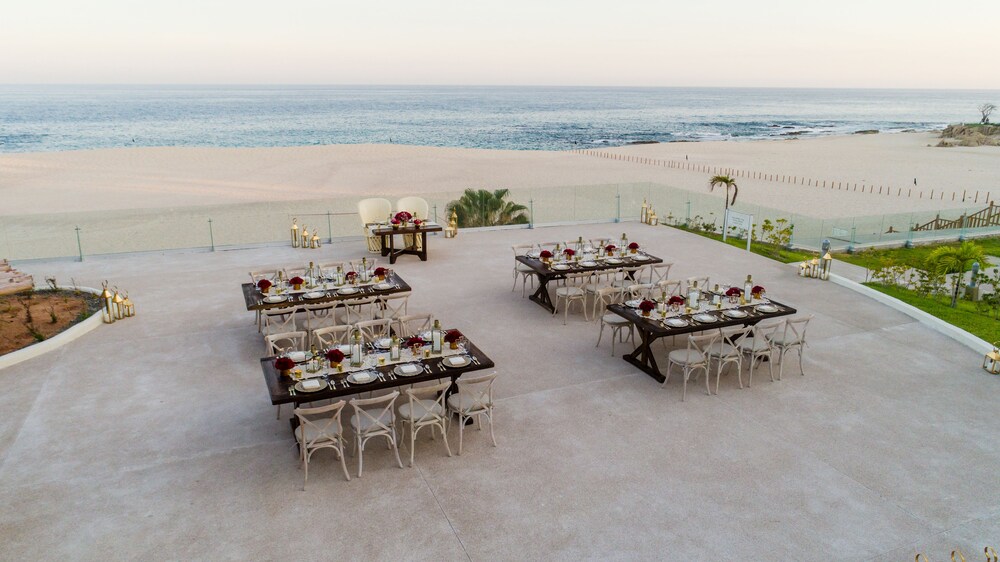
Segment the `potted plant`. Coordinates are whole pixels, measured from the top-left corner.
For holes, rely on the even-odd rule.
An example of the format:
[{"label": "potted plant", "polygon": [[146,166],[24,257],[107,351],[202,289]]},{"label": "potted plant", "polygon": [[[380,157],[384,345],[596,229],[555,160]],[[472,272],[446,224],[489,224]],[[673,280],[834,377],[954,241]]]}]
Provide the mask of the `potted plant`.
[{"label": "potted plant", "polygon": [[373,273],[377,280],[381,281],[385,281],[386,277],[386,269],[383,267],[377,267]]},{"label": "potted plant", "polygon": [[397,221],[399,221],[400,225],[405,227],[409,221],[413,218],[412,214],[406,210],[397,212],[394,218]]},{"label": "potted plant", "polygon": [[685,301],[683,297],[676,295],[669,297],[668,304],[672,311],[678,311]]},{"label": "potted plant", "polygon": [[764,287],[758,285],[753,287],[751,291],[752,297],[756,299],[760,299],[764,298],[766,292]]},{"label": "potted plant", "polygon": [[553,256],[552,252],[548,250],[542,250],[539,255],[542,262],[547,264],[550,263]]}]

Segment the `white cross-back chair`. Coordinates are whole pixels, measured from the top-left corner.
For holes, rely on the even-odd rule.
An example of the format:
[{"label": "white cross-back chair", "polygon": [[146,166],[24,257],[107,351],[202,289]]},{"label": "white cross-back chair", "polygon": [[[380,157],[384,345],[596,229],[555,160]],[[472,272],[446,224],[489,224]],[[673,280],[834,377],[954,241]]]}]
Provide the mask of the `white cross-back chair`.
[{"label": "white cross-back chair", "polygon": [[273,282],[277,280],[277,275],[279,270],[275,269],[269,269],[265,270],[253,271],[248,272],[252,282],[255,286],[261,279],[266,279]]},{"label": "white cross-back chair", "polygon": [[[616,340],[625,343],[624,334],[627,328],[628,334],[628,339],[634,342],[634,325],[629,321],[623,317],[606,309],[600,317],[600,327],[599,336],[595,348],[600,345],[605,327],[608,326],[611,330],[611,354],[614,355],[615,344]],[[612,298],[620,298],[620,290],[612,287],[601,290],[598,295],[598,302],[604,301],[605,291]]]},{"label": "white cross-back chair", "polygon": [[719,337],[717,330],[704,335],[689,335],[687,339],[687,348],[670,351],[668,355],[668,362],[664,386],[669,380],[674,366],[680,367],[682,371],[683,382],[682,401],[686,400],[686,385],[691,376],[699,371],[705,375],[707,392],[711,395],[711,390],[709,384],[709,361],[708,350]]},{"label": "white cross-back chair", "polygon": [[357,322],[354,327],[359,330],[366,341],[374,342],[375,340],[389,336],[392,320],[388,318],[380,319]]},{"label": "white cross-back chair", "polygon": [[342,306],[336,309],[344,316],[338,322],[341,324],[349,324],[364,320],[370,320],[375,318],[375,311],[377,303],[377,296],[369,296],[341,301]]},{"label": "white cross-back chair", "polygon": [[459,435],[459,445],[458,454],[462,455],[464,428],[466,420],[474,418],[479,422],[479,430],[482,430],[483,417],[489,422],[491,439],[493,446],[497,447],[494,432],[494,410],[493,387],[497,374],[493,372],[479,377],[469,378],[465,375],[459,378],[456,382],[459,391],[448,397],[446,401],[449,412],[458,415]]},{"label": "white cross-back chair", "polygon": [[306,277],[306,268],[302,267],[296,267],[294,268],[287,268],[283,270],[286,280],[297,276],[302,277]]},{"label": "white cross-back chair", "polygon": [[778,380],[781,380],[783,369],[783,361],[784,357],[789,351],[793,350],[797,351],[799,360],[800,372],[804,376],[804,371],[802,362],[803,358],[803,350],[806,345],[806,331],[808,324],[813,317],[811,315],[806,317],[800,317],[786,320],[782,331],[773,335],[770,341],[779,354],[778,363]]},{"label": "white cross-back chair", "polygon": [[670,270],[674,264],[672,263],[661,263],[657,264],[651,264],[648,269],[649,271],[649,283],[656,284],[662,281],[669,279],[669,274]]},{"label": "white cross-back chair", "polygon": [[264,335],[297,331],[297,325],[296,321],[297,311],[295,307],[268,309],[262,311],[262,330]]},{"label": "white cross-back chair", "polygon": [[586,306],[586,292],[583,286],[586,279],[590,277],[590,273],[584,273],[580,274],[571,274],[566,277],[566,285],[555,288],[555,303],[553,315],[557,314],[561,302],[563,304],[564,320],[564,326],[567,322],[569,307],[574,303],[579,303],[584,314],[585,318],[589,320],[588,312]]},{"label": "white cross-back chair", "polygon": [[352,330],[352,325],[335,325],[317,329],[312,332],[313,343],[320,349],[328,349],[335,346],[347,344]]},{"label": "white cross-back chair", "polygon": [[684,291],[688,294],[696,281],[698,288],[702,291],[707,291],[711,288],[709,286],[710,276],[696,276],[694,277],[690,277],[686,279]]},{"label": "white cross-back chair", "polygon": [[378,297],[377,315],[381,318],[394,318],[408,314],[407,313],[408,300],[411,295],[410,291],[391,294]]},{"label": "white cross-back chair", "polygon": [[379,437],[386,437],[387,445],[394,453],[399,467],[404,468],[398,453],[396,434],[394,403],[399,394],[398,390],[393,392],[379,397],[364,399],[354,398],[350,402],[354,412],[350,419],[350,424],[354,431],[355,443],[355,450],[358,456],[358,477],[362,477],[363,465],[363,451],[368,440]]},{"label": "white cross-back chair", "polygon": [[329,405],[315,408],[295,408],[294,413],[300,422],[295,431],[295,435],[300,451],[300,459],[304,473],[303,488],[304,492],[308,476],[308,467],[312,455],[320,449],[332,449],[336,452],[346,479],[351,480],[346,464],[344,450],[344,437],[341,422],[341,415],[346,402],[342,400]]},{"label": "white cross-back chair", "polygon": [[343,267],[343,262],[325,262],[327,263],[317,264],[316,267],[320,276],[330,278],[336,273],[337,267]]},{"label": "white cross-back chair", "polygon": [[308,349],[306,344],[307,340],[307,332],[303,331],[294,331],[292,332],[280,333],[264,336],[266,351],[268,354],[273,356],[282,355],[291,351],[302,351]]},{"label": "white cross-back chair", "polygon": [[366,264],[369,270],[374,270],[377,266],[378,258],[365,258],[364,263],[361,258],[359,258],[345,263],[346,271],[351,271],[360,272]]},{"label": "white cross-back chair", "polygon": [[431,329],[432,323],[432,314],[414,314],[410,315],[399,316],[395,320],[395,333],[402,338],[406,338],[418,335],[422,332]]},{"label": "white cross-back chair", "polygon": [[742,347],[745,341],[750,335],[752,331],[752,326],[736,326],[719,330],[719,340],[713,343],[708,350],[709,359],[716,361],[717,365],[715,395],[719,393],[719,384],[722,371],[730,365],[736,365],[740,390],[743,388],[742,373],[742,362],[743,356]]},{"label": "white cross-back chair", "polygon": [[654,290],[658,296],[665,292],[667,297],[674,296],[679,296],[681,292],[681,281],[677,280],[663,280],[656,283]]},{"label": "white cross-back chair", "polygon": [[646,299],[650,298],[650,291],[653,287],[653,285],[646,283],[633,283],[627,287],[626,291],[625,291],[629,300],[634,299]]},{"label": "white cross-back chair", "polygon": [[305,319],[305,330],[311,333],[321,328],[337,325],[336,314],[335,315],[336,306],[332,303],[323,303],[325,304],[308,305],[302,306],[301,313]]},{"label": "white cross-back chair", "polygon": [[416,435],[422,428],[429,427],[433,438],[435,429],[440,429],[448,456],[452,456],[447,437],[447,427],[448,419],[445,402],[448,388],[453,384],[449,380],[439,384],[406,390],[408,402],[399,406],[398,413],[403,426],[404,436],[406,428],[410,428],[410,438],[409,442],[410,456],[409,466],[413,467]]},{"label": "white cross-back chair", "polygon": [[371,198],[358,201],[358,211],[360,216],[368,246],[370,252],[381,252],[381,238],[370,234],[369,227],[374,224],[386,221],[391,213],[392,209],[392,205],[389,200],[382,198]]},{"label": "white cross-back chair", "polygon": [[512,289],[512,293],[515,289],[520,279],[522,286],[522,297],[525,296],[525,291],[527,283],[530,279],[533,288],[535,274],[531,268],[516,260],[516,256],[522,256],[535,247],[533,244],[520,244],[511,246],[515,256],[513,270],[513,277],[514,281]]},{"label": "white cross-back chair", "polygon": [[749,360],[748,387],[752,387],[752,380],[755,364],[767,358],[771,382],[775,381],[773,366],[773,353],[774,347],[771,342],[779,329],[783,328],[784,324],[782,320],[767,322],[762,322],[752,326],[751,337],[744,339],[740,347],[742,352]]},{"label": "white cross-back chair", "polygon": [[604,311],[608,305],[619,303],[624,299],[624,291],[620,288],[612,286],[607,286],[591,285],[584,290],[592,297],[592,307],[591,316],[595,321],[601,318],[601,311]]}]

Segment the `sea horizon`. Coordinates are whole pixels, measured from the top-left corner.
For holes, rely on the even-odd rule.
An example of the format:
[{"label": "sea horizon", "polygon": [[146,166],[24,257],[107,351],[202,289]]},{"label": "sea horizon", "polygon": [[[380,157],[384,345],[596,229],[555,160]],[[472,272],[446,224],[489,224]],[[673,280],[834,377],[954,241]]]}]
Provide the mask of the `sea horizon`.
[{"label": "sea horizon", "polygon": [[0,84],[0,153],[41,152],[144,146],[277,147],[364,143],[523,150],[560,150],[654,142],[781,139],[851,134],[860,131],[898,132],[935,130],[952,123],[976,121],[976,105],[999,98],[999,90],[949,89],[604,86],[229,84]]}]

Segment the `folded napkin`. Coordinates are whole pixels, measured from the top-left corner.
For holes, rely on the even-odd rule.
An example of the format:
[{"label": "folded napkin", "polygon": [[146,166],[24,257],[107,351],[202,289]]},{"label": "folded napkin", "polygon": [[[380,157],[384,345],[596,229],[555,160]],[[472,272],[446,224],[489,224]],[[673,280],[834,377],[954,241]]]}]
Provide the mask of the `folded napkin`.
[{"label": "folded napkin", "polygon": [[465,361],[464,357],[460,356],[452,356],[454,357],[450,357],[446,360],[452,365],[460,365],[464,363]]},{"label": "folded napkin", "polygon": [[302,362],[306,360],[306,353],[302,351],[294,351],[288,353],[287,356],[295,362]]},{"label": "folded napkin", "polygon": [[314,390],[320,388],[320,381],[315,379],[309,379],[311,380],[306,380],[301,383],[302,388],[308,390]]},{"label": "folded napkin", "polygon": [[416,365],[408,364],[400,366],[400,372],[408,374],[414,373],[418,372],[419,369]]}]

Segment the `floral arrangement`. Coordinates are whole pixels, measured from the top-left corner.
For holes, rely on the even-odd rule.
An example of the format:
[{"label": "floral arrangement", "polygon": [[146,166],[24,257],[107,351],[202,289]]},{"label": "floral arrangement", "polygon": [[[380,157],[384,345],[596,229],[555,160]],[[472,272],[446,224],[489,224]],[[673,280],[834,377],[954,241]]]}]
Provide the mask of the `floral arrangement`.
[{"label": "floral arrangement", "polygon": [[563,252],[565,256],[569,257],[573,257],[575,255],[575,251],[574,250],[570,248],[566,248]]},{"label": "floral arrangement", "polygon": [[267,291],[272,285],[271,281],[270,281],[266,279],[262,279],[257,282],[257,287],[262,291]]},{"label": "floral arrangement", "polygon": [[413,217],[411,213],[407,211],[398,211],[394,217],[394,219],[400,222],[404,223],[410,221]]},{"label": "floral arrangement", "polygon": [[414,219],[413,222],[414,226],[418,226],[418,227],[424,222],[419,219]]},{"label": "floral arrangement", "polygon": [[551,259],[553,256],[552,252],[548,250],[542,250],[538,256],[542,259]]},{"label": "floral arrangement", "polygon": [[402,222],[397,219],[393,218],[390,222],[393,226],[399,226],[401,223]]},{"label": "floral arrangement", "polygon": [[345,275],[345,276],[348,280],[352,280],[358,276],[357,272],[353,271],[348,271]]},{"label": "floral arrangement", "polygon": [[604,248],[606,252],[613,252],[618,248],[613,244],[609,244]]},{"label": "floral arrangement", "polygon": [[628,245],[628,249],[634,251],[639,249],[639,244],[635,242],[633,242]]},{"label": "floral arrangement", "polygon": [[751,291],[752,296],[753,295],[761,295],[765,294],[765,290],[764,287],[760,286],[754,286]]},{"label": "floral arrangement", "polygon": [[656,303],[652,301],[648,300],[643,300],[639,305],[640,310],[645,313],[649,313],[656,308]]},{"label": "floral arrangement", "polygon": [[408,338],[405,345],[408,347],[412,348],[416,346],[421,346],[424,344],[424,340],[418,336],[415,336]]},{"label": "floral arrangement", "polygon": [[287,371],[295,368],[295,362],[289,357],[284,356],[276,359],[274,365],[275,368],[280,371]]},{"label": "floral arrangement", "polygon": [[304,279],[298,276],[295,276],[288,281],[292,285],[301,285],[305,283]]},{"label": "floral arrangement", "polygon": [[725,295],[729,297],[734,297],[739,296],[742,294],[742,290],[740,288],[736,287],[730,287],[730,288],[726,290]]},{"label": "floral arrangement", "polygon": [[668,304],[672,305],[677,304],[682,304],[686,301],[683,297],[675,295],[676,296],[671,296],[668,301]]},{"label": "floral arrangement", "polygon": [[386,276],[387,272],[387,270],[383,267],[377,267],[373,272],[374,275],[378,277],[382,277]]},{"label": "floral arrangement", "polygon": [[326,359],[329,360],[331,364],[339,364],[344,360],[345,356],[343,352],[336,348],[328,350],[325,354]]},{"label": "floral arrangement", "polygon": [[451,330],[447,331],[444,337],[444,341],[448,343],[454,343],[459,341],[463,336],[463,335],[460,331],[456,329]]}]

